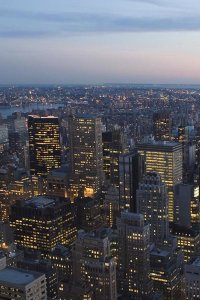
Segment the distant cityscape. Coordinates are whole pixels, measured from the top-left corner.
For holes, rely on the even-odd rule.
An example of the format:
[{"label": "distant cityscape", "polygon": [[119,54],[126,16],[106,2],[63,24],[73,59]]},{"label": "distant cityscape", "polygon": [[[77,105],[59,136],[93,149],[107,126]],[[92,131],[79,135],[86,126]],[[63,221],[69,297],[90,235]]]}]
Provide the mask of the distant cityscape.
[{"label": "distant cityscape", "polygon": [[187,85],[102,84],[98,85],[26,85],[0,86],[0,299],[61,300],[172,300],[200,299],[200,89],[200,85]]}]

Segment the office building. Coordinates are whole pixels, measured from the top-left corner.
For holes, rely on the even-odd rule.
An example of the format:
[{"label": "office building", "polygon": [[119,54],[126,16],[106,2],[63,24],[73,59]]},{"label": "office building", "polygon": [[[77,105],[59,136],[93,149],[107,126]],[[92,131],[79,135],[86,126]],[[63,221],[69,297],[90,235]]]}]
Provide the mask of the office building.
[{"label": "office building", "polygon": [[151,250],[150,255],[150,277],[153,282],[153,288],[155,292],[158,291],[162,293],[163,297],[162,299],[168,300],[185,299],[183,296],[184,295],[183,290],[183,257],[181,249],[175,246],[176,247],[163,247],[161,248],[155,247]]},{"label": "office building", "polygon": [[165,184],[161,180],[160,175],[156,172],[149,172],[144,175],[141,182],[139,183],[139,187],[137,191],[137,203],[138,213],[143,214],[145,219],[150,225],[150,241],[159,244],[163,244],[164,240],[167,240],[169,235],[169,231],[168,208],[168,201],[167,190]]},{"label": "office building", "polygon": [[180,183],[182,184],[177,184],[174,188],[174,223],[178,225],[186,228],[190,228],[193,224],[193,226],[198,225],[200,216],[199,213],[199,203],[198,199],[199,195],[199,187],[190,184],[186,184]]},{"label": "office building", "polygon": [[112,227],[116,226],[116,217],[120,214],[119,203],[119,189],[113,185],[110,185],[106,193],[105,198],[103,201],[103,209],[106,220],[106,222],[107,226]]},{"label": "office building", "polygon": [[196,257],[191,263],[185,265],[184,275],[185,279],[186,289],[186,299],[189,300],[195,300],[200,299],[200,261],[200,257]]},{"label": "office building", "polygon": [[161,177],[162,182],[165,183],[168,191],[169,215],[169,220],[171,223],[174,219],[174,193],[173,189],[175,185],[182,182],[182,147],[179,143],[173,142],[157,141],[157,142],[152,139],[151,138],[148,142],[139,144],[137,147],[139,154],[143,156],[145,161],[145,166],[146,172],[151,172],[153,171],[158,172]]},{"label": "office building", "polygon": [[101,119],[92,115],[85,114],[74,117],[72,115],[69,119],[69,134],[70,144],[71,166],[73,179],[72,188],[75,197],[80,195],[83,196],[92,196],[98,192],[99,192],[102,184],[103,176],[103,164],[102,141],[102,126]]},{"label": "office building", "polygon": [[191,261],[193,259],[198,256],[200,256],[200,233],[192,228],[187,228],[180,226],[174,224],[171,229],[172,234],[177,237],[178,246],[180,247],[183,253],[184,257],[184,261],[187,263]]},{"label": "office building", "polygon": [[68,166],[61,166],[60,168],[54,169],[50,171],[47,177],[47,195],[52,196],[61,197],[65,197],[65,198],[69,197],[68,193],[69,189],[69,181],[70,177],[69,170]]},{"label": "office building", "polygon": [[119,283],[122,293],[124,297],[129,296],[135,299],[150,299],[151,292],[153,287],[150,278],[150,226],[145,221],[143,215],[139,214],[131,213],[127,211],[121,212],[121,217],[117,219],[117,227],[119,238],[119,260],[118,264],[119,270]]},{"label": "office building", "polygon": [[61,163],[61,157],[60,134],[60,129],[59,122],[57,117],[50,116],[46,117],[34,116],[29,116],[28,121],[29,145],[30,170],[32,176],[42,176],[46,177],[51,169],[60,167]]},{"label": "office building", "polygon": [[47,260],[43,260],[37,259],[35,260],[31,258],[24,258],[24,259],[17,262],[17,267],[26,270],[31,271],[35,271],[40,273],[45,274],[46,279],[46,283],[47,297],[51,299],[57,299],[57,284],[58,284],[56,271],[53,268],[51,262]]},{"label": "office building", "polygon": [[136,191],[138,187],[140,181],[144,172],[144,168],[143,157],[138,154],[139,153],[133,152],[132,153],[124,154],[125,155],[120,155],[119,160],[119,188],[120,206],[120,210],[127,209],[131,211],[132,212],[136,212],[137,208],[136,207]]},{"label": "office building", "polygon": [[124,153],[127,152],[127,146],[126,139],[124,133],[122,133],[122,131],[118,129],[114,129],[113,131],[107,131],[102,133],[103,151],[103,168],[105,175],[106,179],[110,180],[110,183],[116,186],[117,187],[119,187],[119,156]]},{"label": "office building", "polygon": [[13,229],[15,242],[19,248],[27,251],[38,252],[45,256],[53,250],[58,243],[68,246],[76,239],[76,229],[74,223],[74,218],[71,211],[71,205],[69,199],[65,199],[61,198],[57,199],[53,199],[42,196],[38,196],[27,200],[18,201],[12,206],[10,220],[10,224]]},{"label": "office building", "polygon": [[78,198],[74,199],[73,207],[75,215],[75,222],[77,229],[83,229],[87,231],[93,230],[97,229],[101,227],[103,223],[103,220],[101,214],[101,209],[98,200],[88,197],[81,197],[83,198]]},{"label": "office building", "polygon": [[105,300],[117,300],[116,273],[116,262],[114,258],[110,254],[109,238],[102,233],[92,232],[90,233],[80,232],[77,239],[73,245],[72,254],[73,272],[73,276],[74,282],[78,285],[82,284],[88,287],[92,290],[93,294],[92,299]]},{"label": "office building", "polygon": [[153,135],[156,141],[169,141],[171,137],[172,124],[172,120],[169,112],[163,111],[159,112],[155,112],[153,115]]},{"label": "office building", "polygon": [[20,299],[47,300],[46,281],[45,275],[41,273],[32,271],[27,271],[27,270],[9,267],[0,270],[0,299]]}]

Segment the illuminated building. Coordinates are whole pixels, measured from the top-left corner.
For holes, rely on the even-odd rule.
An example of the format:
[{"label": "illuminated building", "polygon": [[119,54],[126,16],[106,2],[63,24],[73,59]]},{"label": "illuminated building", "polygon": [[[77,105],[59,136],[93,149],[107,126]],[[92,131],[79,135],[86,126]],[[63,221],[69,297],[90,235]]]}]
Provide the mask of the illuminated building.
[{"label": "illuminated building", "polygon": [[197,231],[191,228],[187,228],[176,225],[173,225],[172,228],[172,234],[176,236],[177,237],[178,245],[181,249],[183,253],[184,257],[184,260],[186,263],[189,262],[196,257],[200,255],[200,233]]},{"label": "illuminated building", "polygon": [[120,155],[119,160],[119,182],[120,180],[119,186],[120,208],[120,210],[127,209],[131,211],[132,212],[136,212],[136,191],[138,187],[140,179],[142,178],[142,173],[143,175],[144,169],[143,158],[135,152],[131,153],[125,154],[124,155]]},{"label": "illuminated building", "polygon": [[39,252],[45,256],[54,249],[56,245],[60,243],[67,246],[71,244],[76,239],[76,229],[74,225],[74,219],[71,210],[71,205],[69,199],[52,199],[42,196],[34,197],[28,200],[18,201],[12,206],[10,220],[11,227],[13,228],[15,242],[19,248],[28,251]]},{"label": "illuminated building", "polygon": [[102,233],[100,234],[93,232],[90,233],[80,232],[78,237],[73,246],[72,252],[73,274],[72,272],[74,281],[78,284],[83,284],[91,289],[93,293],[93,299],[104,300],[117,300],[116,279],[116,263],[114,258],[110,254],[110,245],[108,237]]},{"label": "illuminated building", "polygon": [[149,299],[152,291],[152,283],[150,279],[150,226],[145,221],[143,215],[139,214],[131,213],[127,211],[121,212],[121,217],[117,219],[117,227],[119,238],[119,273],[120,271],[119,279],[123,296],[129,296],[134,298],[132,299]]},{"label": "illuminated building", "polygon": [[161,177],[162,182],[166,185],[168,191],[169,215],[169,221],[172,222],[174,218],[174,196],[173,187],[177,184],[182,182],[182,147],[179,143],[173,142],[164,142],[149,140],[149,142],[140,144],[137,147],[139,153],[144,157],[145,163],[146,172],[151,172],[153,171],[158,172]]},{"label": "illuminated building", "polygon": [[54,270],[56,270],[56,271],[58,275],[58,280],[68,280],[70,277],[72,273],[72,265],[71,252],[68,248],[64,246],[59,244],[55,248],[48,256],[49,261],[50,260]]},{"label": "illuminated building", "polygon": [[171,118],[170,113],[165,111],[160,111],[162,112],[157,112],[153,114],[153,135],[156,141],[169,141],[171,136],[172,122]]},{"label": "illuminated building", "polygon": [[150,225],[150,241],[159,244],[163,244],[164,240],[168,239],[169,232],[168,209],[168,200],[166,187],[164,183],[162,182],[159,174],[155,172],[149,172],[151,173],[146,173],[143,177],[142,181],[140,182],[139,187],[137,191],[137,203],[138,213],[144,214],[144,218]]},{"label": "illuminated building", "polygon": [[46,283],[46,279],[44,274],[38,272],[30,271],[18,268],[6,267],[0,271],[0,299],[20,299],[47,300]]},{"label": "illuminated building", "polygon": [[112,227],[116,225],[116,218],[119,214],[119,192],[118,188],[112,185],[108,188],[108,190],[103,201],[103,208],[106,219],[107,226]]},{"label": "illuminated building", "polygon": [[107,180],[108,179],[109,179],[111,183],[115,185],[117,188],[119,185],[119,158],[120,154],[124,154],[127,150],[125,137],[123,133],[119,130],[112,130],[114,131],[103,132],[102,134],[103,150],[103,169]]},{"label": "illuminated building", "polygon": [[80,115],[75,117],[71,116],[69,120],[69,132],[70,146],[71,164],[73,180],[72,187],[74,193],[74,197],[79,195],[87,197],[92,197],[95,193],[99,192],[102,184],[103,176],[103,165],[102,142],[102,127],[101,118],[86,114],[84,115]]},{"label": "illuminated building", "polygon": [[168,300],[185,299],[182,295],[183,271],[183,256],[180,248],[174,247],[168,247],[160,248],[154,247],[150,253],[150,266],[151,270],[150,272],[150,276],[153,282],[154,291],[158,291],[162,292],[164,300]]},{"label": "illuminated building", "polygon": [[23,258],[25,259],[21,260],[17,263],[17,267],[25,270],[39,272],[43,274],[45,274],[46,280],[46,285],[47,297],[51,299],[57,299],[57,276],[56,272],[53,268],[51,262],[47,260],[36,260],[28,258]]},{"label": "illuminated building", "polygon": [[10,196],[10,195],[9,191],[4,189],[0,189],[0,220],[3,221],[8,221],[9,219],[10,210],[11,206],[14,202]]},{"label": "illuminated building", "polygon": [[33,116],[29,116],[28,121],[29,143],[30,168],[31,176],[44,176],[46,177],[51,169],[60,167],[61,163],[61,157],[60,134],[60,128],[58,118],[51,116],[47,117]]},{"label": "illuminated building", "polygon": [[186,264],[184,273],[186,286],[186,299],[191,300],[195,300],[200,299],[200,279],[199,281],[200,275],[200,257],[196,257],[190,264]]}]

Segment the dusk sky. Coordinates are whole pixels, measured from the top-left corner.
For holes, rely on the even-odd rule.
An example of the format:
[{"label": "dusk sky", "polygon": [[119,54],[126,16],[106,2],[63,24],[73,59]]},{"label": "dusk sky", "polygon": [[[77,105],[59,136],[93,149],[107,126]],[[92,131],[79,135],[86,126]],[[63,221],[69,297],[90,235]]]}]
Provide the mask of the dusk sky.
[{"label": "dusk sky", "polygon": [[0,84],[31,83],[107,83],[189,83],[200,84],[200,0],[82,0],[0,0]]}]

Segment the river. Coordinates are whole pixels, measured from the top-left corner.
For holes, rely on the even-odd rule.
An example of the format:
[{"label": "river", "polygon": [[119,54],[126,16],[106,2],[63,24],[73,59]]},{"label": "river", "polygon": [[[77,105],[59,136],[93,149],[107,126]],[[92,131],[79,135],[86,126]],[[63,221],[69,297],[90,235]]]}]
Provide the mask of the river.
[{"label": "river", "polygon": [[14,107],[4,108],[0,108],[0,114],[4,117],[2,118],[7,118],[7,117],[12,115],[15,112],[19,112],[30,113],[34,110],[44,110],[53,108],[57,109],[56,108],[62,107],[65,105],[62,103],[44,104],[32,103],[27,105],[26,105],[22,107]]}]

